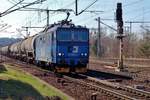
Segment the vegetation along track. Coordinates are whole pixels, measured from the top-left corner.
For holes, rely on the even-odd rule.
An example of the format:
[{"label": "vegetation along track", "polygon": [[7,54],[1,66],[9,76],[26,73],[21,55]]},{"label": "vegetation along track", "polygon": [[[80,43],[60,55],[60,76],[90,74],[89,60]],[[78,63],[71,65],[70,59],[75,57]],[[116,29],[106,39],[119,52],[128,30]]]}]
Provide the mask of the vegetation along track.
[{"label": "vegetation along track", "polygon": [[[58,75],[57,76],[62,76],[61,77],[56,77],[56,76],[53,72],[45,70],[42,69],[34,66],[35,65],[27,64],[26,63],[13,59],[12,59],[5,57],[5,62],[3,63],[16,67],[33,75],[43,80],[49,84],[52,85],[57,88],[61,90],[67,94],[71,96],[77,100],[92,100],[90,99],[93,94],[92,93],[96,91],[92,90],[88,90],[90,89],[87,87],[85,88],[80,85],[76,83],[71,80],[69,80],[65,78],[63,78],[62,75]],[[106,96],[108,95],[99,94],[97,98],[99,99],[97,100],[110,100],[113,98]]]},{"label": "vegetation along track", "polygon": [[[63,87],[63,91],[75,98],[75,99],[80,100],[86,100],[92,97],[93,96],[97,96],[97,99],[106,100],[116,99],[127,100],[138,100],[136,99],[143,100],[150,100],[149,95],[150,97],[150,94],[147,92],[135,89],[130,87],[122,86],[117,84],[113,84],[109,82],[101,81],[91,77],[87,76],[84,75],[85,78],[74,78],[69,76],[63,75],[63,77],[55,77],[54,73],[53,73],[49,71],[40,69],[36,67],[33,67],[33,65],[26,64],[19,61],[15,62],[17,61],[10,60],[12,61],[8,63],[17,66],[30,73],[40,78],[48,83],[53,85],[57,87],[58,88],[62,89]],[[72,86],[74,83],[76,87],[77,86],[75,94],[71,91],[74,91]],[[67,89],[73,89],[71,90],[67,91],[69,90]],[[59,83],[61,83],[61,87]],[[81,76],[82,77],[83,77],[83,75]],[[69,88],[67,87],[70,86]],[[82,93],[84,92],[85,94]],[[57,79],[57,83],[56,82]]]}]

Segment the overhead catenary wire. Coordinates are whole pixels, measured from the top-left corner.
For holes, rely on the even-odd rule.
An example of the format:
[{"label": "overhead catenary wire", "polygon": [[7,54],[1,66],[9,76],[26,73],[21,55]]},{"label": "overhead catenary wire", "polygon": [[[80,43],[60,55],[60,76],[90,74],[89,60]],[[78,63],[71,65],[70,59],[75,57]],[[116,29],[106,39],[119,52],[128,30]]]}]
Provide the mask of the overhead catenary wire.
[{"label": "overhead catenary wire", "polygon": [[[123,7],[128,7],[139,3],[144,0],[137,0],[135,1],[134,1],[130,3],[125,4]],[[87,19],[92,20],[91,18],[93,18],[93,16],[90,18],[89,16]],[[84,22],[82,23],[87,23],[87,20],[83,20]],[[114,9],[110,10],[112,11],[116,10]],[[106,11],[103,12],[106,13]],[[110,11],[108,12],[110,13]],[[96,14],[95,16],[97,16]],[[82,21],[81,19],[80,21]],[[109,17],[108,16],[108,18],[109,18]]]},{"label": "overhead catenary wire", "polygon": [[[130,2],[124,5],[123,7],[128,7],[137,4],[143,0],[137,0],[135,1],[135,0],[133,2]],[[83,19],[77,22],[87,23],[87,21],[89,21],[89,20],[92,21],[94,17],[94,16],[91,16],[87,18],[87,20],[85,20]],[[73,2],[71,2],[70,3],[68,2],[66,3],[66,7],[68,7],[69,6],[69,4],[71,4],[71,3],[74,4],[75,3],[74,1]],[[54,13],[51,17],[59,15],[57,13]],[[31,20],[31,22],[35,21],[35,20],[33,20],[33,19],[35,19],[35,18],[33,18],[33,16],[32,16],[32,20],[30,19],[29,20]],[[19,1],[19,0],[15,0],[15,1]],[[95,16],[96,18],[98,15]],[[113,15],[111,16],[112,17]],[[14,0],[13,0],[14,1]],[[68,5],[68,6],[67,5]],[[70,5],[71,6],[71,5]],[[64,6],[63,6],[64,7]],[[86,10],[87,11],[87,10]],[[113,10],[114,11],[114,10]],[[105,13],[105,12],[104,12]],[[106,17],[107,17],[107,16]],[[109,18],[109,17],[108,17]]]},{"label": "overhead catenary wire", "polygon": [[[32,22],[31,24],[33,24],[34,21],[35,23],[35,17],[37,16],[36,13],[36,12],[31,14],[31,13],[30,11],[30,16],[32,16],[30,19],[31,23]],[[42,5],[43,7],[46,6],[45,4],[43,5],[44,4],[40,5],[36,8],[41,8]],[[39,12],[38,11],[38,13],[39,13]],[[37,24],[37,23],[36,22],[36,24]],[[26,26],[26,25],[25,24],[25,26]]]},{"label": "overhead catenary wire", "polygon": [[15,2],[8,0],[7,1],[12,4],[18,3],[15,1]]},{"label": "overhead catenary wire", "polygon": [[20,1],[12,6],[13,7],[8,8],[8,9],[1,13],[1,15],[6,13],[10,11],[8,10],[10,10],[18,5],[25,0],[22,0]]},{"label": "overhead catenary wire", "polygon": [[[19,2],[15,4],[11,7],[1,13],[0,12],[0,17],[6,16],[6,15],[18,10],[32,5],[41,3],[47,0],[37,0],[33,2],[29,3],[28,4],[17,7],[17,5],[18,5],[24,1],[25,0],[19,0]],[[1,32],[4,31],[9,28],[13,26],[9,25],[5,27],[0,30]],[[18,8],[15,8],[16,7]]]},{"label": "overhead catenary wire", "polygon": [[[68,7],[73,5],[75,2],[74,0],[73,2],[71,2],[67,4],[60,8],[61,9],[65,9],[67,7],[68,9]],[[38,24],[41,23],[47,19],[48,18],[44,18],[39,21],[41,22],[35,22],[34,24]],[[57,13],[53,13],[53,15],[51,15],[51,18],[59,14]],[[33,23],[33,20],[32,21],[33,18],[32,16],[32,20],[31,18],[32,22]],[[40,9],[44,9],[46,8],[42,8]],[[41,12],[41,11],[40,10],[40,12]],[[35,15],[35,14],[34,13],[34,15]]]},{"label": "overhead catenary wire", "polygon": [[[132,2],[125,5],[123,6],[126,7],[131,6],[133,4],[138,3],[143,0],[138,0],[133,2]],[[88,18],[86,19],[92,20],[92,19],[88,19],[91,17]],[[87,20],[85,21],[84,19],[84,22],[87,22]],[[93,19],[93,15],[92,17]],[[81,20],[80,21],[81,23]]]},{"label": "overhead catenary wire", "polygon": [[[123,5],[124,8],[137,4],[141,2],[141,1],[145,1],[143,0],[137,0],[130,3],[126,3],[128,4]],[[112,11],[113,14],[113,15],[107,16],[107,18],[111,18],[113,16],[114,17],[114,13],[113,12],[115,11],[115,9],[112,9],[108,10],[104,10],[104,13],[111,13]],[[138,11],[140,10],[135,10]],[[125,14],[127,14],[126,12]],[[130,11],[131,13],[131,10]],[[133,12],[133,11],[132,10],[132,12]]]},{"label": "overhead catenary wire", "polygon": [[[66,7],[68,7],[74,4],[76,2],[75,1],[71,2],[60,8],[62,9]],[[41,20],[39,21],[41,22],[35,22],[34,20],[34,24],[37,24],[35,26],[40,23],[41,23],[47,19],[47,18],[48,17],[44,18]],[[55,14],[51,15],[51,18],[59,14],[57,13],[53,13]],[[32,23],[33,25],[33,21],[31,21]],[[43,9],[42,7],[41,9]],[[45,8],[44,7],[44,9],[45,9]],[[40,10],[40,12],[41,12],[41,11]],[[35,17],[35,14],[34,15]],[[33,20],[33,17],[32,18]]]},{"label": "overhead catenary wire", "polygon": [[[8,11],[6,10],[6,11],[4,11],[3,13],[0,13],[0,17],[2,17],[17,10],[16,11],[21,9],[32,5],[37,4],[46,1],[46,0],[37,0],[33,2],[26,5],[23,5],[24,6],[18,7],[18,8],[9,11],[9,10]],[[10,9],[10,8],[9,9]]]},{"label": "overhead catenary wire", "polygon": [[137,0],[135,1],[134,1],[130,3],[123,5],[123,7],[133,6],[134,5],[141,2],[142,1],[144,0]]},{"label": "overhead catenary wire", "polygon": [[90,4],[85,8],[78,13],[78,3],[77,5],[78,1],[79,0],[76,0],[76,11],[75,12],[77,16],[81,14],[87,10],[89,8],[95,4],[98,0],[96,0]]}]

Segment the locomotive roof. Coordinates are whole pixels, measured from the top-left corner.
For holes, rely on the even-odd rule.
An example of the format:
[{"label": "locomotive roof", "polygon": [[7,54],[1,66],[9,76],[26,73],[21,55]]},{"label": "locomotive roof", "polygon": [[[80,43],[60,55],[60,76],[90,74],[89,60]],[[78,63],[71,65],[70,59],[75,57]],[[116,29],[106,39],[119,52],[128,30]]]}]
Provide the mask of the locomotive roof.
[{"label": "locomotive roof", "polygon": [[56,23],[49,25],[51,26],[46,27],[44,31],[40,32],[41,33],[48,31],[54,31],[58,29],[56,28],[85,28],[87,27],[79,26],[80,25],[76,26],[70,21],[64,21],[64,20],[60,22],[56,24]]}]

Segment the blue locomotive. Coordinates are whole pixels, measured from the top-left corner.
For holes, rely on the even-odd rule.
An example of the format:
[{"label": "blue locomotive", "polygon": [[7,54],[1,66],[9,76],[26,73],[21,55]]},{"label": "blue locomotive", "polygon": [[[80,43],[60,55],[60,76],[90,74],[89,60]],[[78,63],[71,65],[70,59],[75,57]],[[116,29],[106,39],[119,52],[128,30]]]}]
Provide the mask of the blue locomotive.
[{"label": "blue locomotive", "polygon": [[36,49],[35,55],[36,55],[35,59],[37,63],[42,62],[49,62],[52,68],[53,67],[58,72],[73,72],[71,71],[78,72],[86,72],[86,67],[88,63],[89,55],[89,30],[86,28],[79,26],[75,26],[72,24],[57,24],[47,30],[46,33],[38,35],[35,41],[35,45]]},{"label": "blue locomotive", "polygon": [[[87,68],[87,65],[89,61],[89,31],[87,28],[80,26],[76,26],[69,21],[63,21],[61,22],[56,24],[52,24],[52,25],[48,27],[43,31],[38,34],[28,38],[20,42],[19,42],[12,46],[13,47],[12,50],[10,45],[9,47],[12,52],[9,52],[9,55],[12,55],[27,61],[30,62],[34,62],[39,65],[43,64],[53,70],[57,72],[67,73],[71,72],[82,73],[86,72]],[[13,48],[15,48],[16,45],[17,51],[16,49],[14,54],[13,52]]]}]

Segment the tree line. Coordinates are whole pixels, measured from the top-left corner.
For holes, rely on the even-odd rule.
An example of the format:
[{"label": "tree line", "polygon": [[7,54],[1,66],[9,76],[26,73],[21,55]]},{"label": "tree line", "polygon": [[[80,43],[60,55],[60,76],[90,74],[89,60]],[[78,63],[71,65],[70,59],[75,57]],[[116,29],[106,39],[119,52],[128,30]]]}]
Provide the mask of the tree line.
[{"label": "tree line", "polygon": [[[124,44],[124,48],[123,53],[124,51],[124,57],[127,58],[150,58],[150,31],[142,31],[138,33],[128,33],[130,32],[125,33]],[[109,35],[107,31],[102,28],[101,35],[101,57],[105,57],[118,58],[119,56],[119,42],[116,37],[117,34],[113,32],[109,32]],[[98,33],[95,31],[91,31],[90,34],[90,52],[91,56],[96,56],[97,52],[97,41],[98,37],[97,39]]]}]

